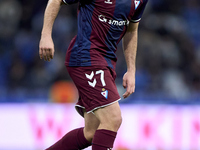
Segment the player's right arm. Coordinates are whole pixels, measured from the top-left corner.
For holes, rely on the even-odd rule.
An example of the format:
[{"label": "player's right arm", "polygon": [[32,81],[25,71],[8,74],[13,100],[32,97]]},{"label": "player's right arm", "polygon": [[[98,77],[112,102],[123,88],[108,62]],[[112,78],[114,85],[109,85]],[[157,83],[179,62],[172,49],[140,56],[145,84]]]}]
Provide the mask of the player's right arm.
[{"label": "player's right arm", "polygon": [[60,9],[60,6],[65,3],[61,0],[49,0],[45,10],[43,26],[41,36],[39,47],[39,53],[40,59],[44,59],[46,61],[48,60],[49,62],[52,58],[53,60],[54,52],[54,44],[52,38],[52,30],[54,22],[57,16]]}]

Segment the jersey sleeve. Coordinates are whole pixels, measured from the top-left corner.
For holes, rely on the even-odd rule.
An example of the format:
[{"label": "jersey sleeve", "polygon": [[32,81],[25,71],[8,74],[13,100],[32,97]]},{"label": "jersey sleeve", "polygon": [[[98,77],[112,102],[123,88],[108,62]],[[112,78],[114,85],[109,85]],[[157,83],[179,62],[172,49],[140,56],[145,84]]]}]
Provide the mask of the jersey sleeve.
[{"label": "jersey sleeve", "polygon": [[81,0],[63,0],[64,3],[68,5],[76,3],[80,1]]},{"label": "jersey sleeve", "polygon": [[134,23],[139,22],[141,19],[143,13],[145,9],[146,5],[148,1],[149,0],[143,0],[143,4],[142,2],[138,7],[137,9],[137,7],[135,8],[136,10],[133,16],[130,21]]}]

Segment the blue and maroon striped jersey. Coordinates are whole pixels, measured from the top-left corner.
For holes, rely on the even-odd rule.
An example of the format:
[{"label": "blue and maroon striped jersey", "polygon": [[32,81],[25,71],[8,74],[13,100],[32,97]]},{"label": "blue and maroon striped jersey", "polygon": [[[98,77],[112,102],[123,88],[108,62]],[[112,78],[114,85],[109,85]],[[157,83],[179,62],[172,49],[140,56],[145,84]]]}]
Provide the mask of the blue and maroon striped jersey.
[{"label": "blue and maroon striped jersey", "polygon": [[77,35],[72,40],[67,51],[65,64],[68,66],[92,66],[96,65],[101,66],[108,66],[114,69],[116,64],[117,58],[115,53],[117,48],[117,44],[119,43],[126,31],[129,21],[136,22],[140,21],[142,15],[148,0],[62,0],[67,4],[71,4],[79,2],[78,15],[78,31]]}]

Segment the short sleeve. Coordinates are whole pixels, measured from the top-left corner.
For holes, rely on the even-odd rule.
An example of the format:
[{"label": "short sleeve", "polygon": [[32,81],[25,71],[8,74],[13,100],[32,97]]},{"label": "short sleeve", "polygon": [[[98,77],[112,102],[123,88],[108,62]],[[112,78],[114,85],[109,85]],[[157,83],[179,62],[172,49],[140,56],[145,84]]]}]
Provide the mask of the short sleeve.
[{"label": "short sleeve", "polygon": [[81,0],[63,0],[64,3],[68,5],[76,3],[80,1]]},{"label": "short sleeve", "polygon": [[[143,2],[139,1],[138,2],[139,2],[138,7],[136,3],[135,4],[135,8],[136,10],[133,16],[130,21],[134,23],[139,22],[141,19],[143,13],[145,9],[146,5],[148,1],[149,0],[143,0]],[[136,0],[134,1],[136,2],[138,1]]]}]

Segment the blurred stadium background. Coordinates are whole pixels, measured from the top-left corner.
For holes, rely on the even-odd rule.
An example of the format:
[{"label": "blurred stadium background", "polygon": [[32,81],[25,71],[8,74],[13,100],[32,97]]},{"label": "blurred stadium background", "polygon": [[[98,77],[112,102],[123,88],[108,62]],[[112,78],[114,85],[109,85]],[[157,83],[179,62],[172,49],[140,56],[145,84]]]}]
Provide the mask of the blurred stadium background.
[{"label": "blurred stadium background", "polygon": [[[149,2],[139,27],[139,37],[137,61],[136,86],[136,92],[128,98],[120,102],[124,118],[124,122],[119,132],[115,150],[196,150],[200,149],[200,81],[200,0],[149,0]],[[38,50],[40,36],[43,20],[43,16],[47,0],[42,1],[38,0],[0,0],[0,150],[41,150],[50,145],[70,129],[83,124],[83,120],[78,115],[73,108],[77,98],[77,93],[65,68],[64,63],[66,50],[72,38],[77,33],[76,13],[77,5],[66,6],[62,6],[59,15],[56,20],[53,31],[53,37],[56,50],[54,59],[50,62],[45,62],[39,59]],[[122,87],[122,77],[126,70],[126,66],[123,54],[121,42],[117,50],[118,61],[116,70],[117,74],[116,83],[121,96],[125,90]]]}]

